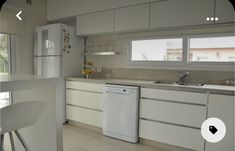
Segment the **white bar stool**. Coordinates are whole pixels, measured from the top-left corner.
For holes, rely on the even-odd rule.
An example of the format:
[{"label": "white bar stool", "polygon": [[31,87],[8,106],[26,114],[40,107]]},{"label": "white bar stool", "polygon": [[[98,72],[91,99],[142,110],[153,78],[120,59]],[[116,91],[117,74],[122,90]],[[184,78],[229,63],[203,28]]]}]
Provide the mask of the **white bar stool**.
[{"label": "white bar stool", "polygon": [[31,101],[29,102],[25,102],[12,104],[4,107],[0,109],[0,121],[1,119],[0,126],[0,130],[1,128],[0,134],[1,138],[0,151],[4,151],[3,145],[4,141],[4,134],[9,133],[12,151],[15,151],[15,148],[13,136],[14,131],[16,135],[20,141],[26,151],[30,151],[30,150],[23,138],[20,134],[18,130],[22,128],[23,128],[36,124],[46,105],[46,103],[42,101]]}]

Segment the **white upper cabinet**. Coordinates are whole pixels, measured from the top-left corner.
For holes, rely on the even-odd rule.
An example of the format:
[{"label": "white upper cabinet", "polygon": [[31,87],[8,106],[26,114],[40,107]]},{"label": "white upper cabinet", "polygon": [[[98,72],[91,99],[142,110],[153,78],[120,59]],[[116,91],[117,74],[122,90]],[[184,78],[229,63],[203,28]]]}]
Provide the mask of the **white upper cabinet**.
[{"label": "white upper cabinet", "polygon": [[219,23],[235,22],[233,21],[235,20],[234,16],[235,18],[234,14],[234,10],[232,4],[228,1],[230,0],[215,0],[216,4],[215,11],[215,17],[218,17],[219,20],[214,22]]},{"label": "white upper cabinet", "polygon": [[200,25],[207,24],[211,24],[214,22],[207,21],[206,18],[209,17],[213,17],[214,15],[214,0],[166,0],[168,1],[156,2],[151,4],[150,13],[150,28],[157,28],[172,27],[183,26]]},{"label": "white upper cabinet", "polygon": [[206,143],[206,150],[204,151],[234,151],[234,119],[235,117],[234,112],[235,108],[234,107],[235,97],[233,96],[220,95],[210,94],[209,97],[208,114],[208,118],[210,118],[215,117],[220,119],[225,123],[226,127],[226,134],[222,141],[221,141],[217,143]]},{"label": "white upper cabinet", "polygon": [[110,11],[105,11],[94,13],[77,16],[77,22],[76,27],[77,25],[77,32],[76,30],[77,35],[84,35],[93,34],[104,33],[108,33],[113,32],[113,10],[108,10]]},{"label": "white upper cabinet", "polygon": [[149,29],[149,8],[150,4],[142,4],[144,5],[139,5],[126,7],[117,9],[115,11],[115,29],[113,30],[118,31],[137,30]]}]

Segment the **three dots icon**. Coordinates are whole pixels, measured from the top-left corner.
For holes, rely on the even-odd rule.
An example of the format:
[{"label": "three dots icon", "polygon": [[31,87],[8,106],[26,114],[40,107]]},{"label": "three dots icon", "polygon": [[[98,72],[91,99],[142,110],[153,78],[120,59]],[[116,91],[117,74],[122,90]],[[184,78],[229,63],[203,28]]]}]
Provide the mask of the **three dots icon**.
[{"label": "three dots icon", "polygon": [[207,17],[206,20],[209,21],[219,21],[219,18],[217,17]]}]

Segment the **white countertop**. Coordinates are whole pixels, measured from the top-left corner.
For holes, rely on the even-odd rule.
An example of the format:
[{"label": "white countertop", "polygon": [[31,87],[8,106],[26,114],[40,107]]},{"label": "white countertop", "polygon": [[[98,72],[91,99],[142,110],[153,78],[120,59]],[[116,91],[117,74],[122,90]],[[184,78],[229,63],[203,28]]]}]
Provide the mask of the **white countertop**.
[{"label": "white countertop", "polygon": [[25,89],[35,88],[44,87],[51,87],[56,86],[60,84],[61,78],[45,78],[39,77],[32,75],[0,75],[0,92],[4,92],[20,90]]},{"label": "white countertop", "polygon": [[212,93],[221,94],[225,94],[234,95],[235,91],[235,87],[234,86],[220,85],[212,85],[208,84],[201,86],[192,86],[182,85],[166,84],[162,84],[154,83],[154,81],[142,80],[123,79],[102,78],[84,79],[85,78],[76,77],[67,77],[66,80],[79,81],[88,82],[106,84],[104,83],[116,84],[131,85],[144,87],[155,88],[169,89],[178,90],[192,91],[199,92],[205,92],[209,91]]}]

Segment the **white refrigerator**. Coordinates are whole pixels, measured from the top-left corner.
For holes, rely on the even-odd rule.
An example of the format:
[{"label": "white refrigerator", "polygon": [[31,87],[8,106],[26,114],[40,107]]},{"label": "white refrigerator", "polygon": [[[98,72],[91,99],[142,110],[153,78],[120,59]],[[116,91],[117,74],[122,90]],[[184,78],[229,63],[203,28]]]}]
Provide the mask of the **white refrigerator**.
[{"label": "white refrigerator", "polygon": [[[34,70],[36,75],[41,77],[50,78],[57,77],[62,79],[67,76],[79,76],[80,71],[80,67],[83,61],[82,55],[83,46],[84,44],[81,38],[76,37],[75,32],[75,28],[62,24],[50,24],[52,25],[47,25],[36,28],[35,33],[34,56]],[[59,118],[61,122],[66,122],[65,101],[65,81],[63,80],[63,86],[61,90],[61,95],[58,100],[57,106]]]}]

